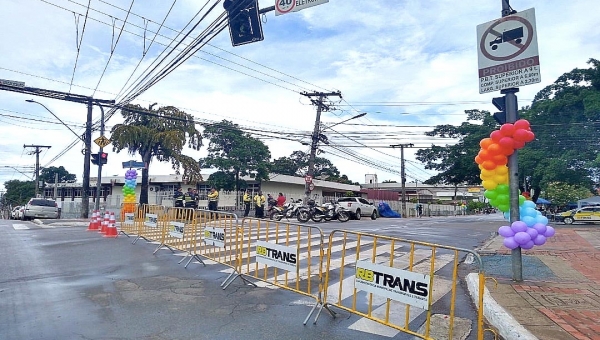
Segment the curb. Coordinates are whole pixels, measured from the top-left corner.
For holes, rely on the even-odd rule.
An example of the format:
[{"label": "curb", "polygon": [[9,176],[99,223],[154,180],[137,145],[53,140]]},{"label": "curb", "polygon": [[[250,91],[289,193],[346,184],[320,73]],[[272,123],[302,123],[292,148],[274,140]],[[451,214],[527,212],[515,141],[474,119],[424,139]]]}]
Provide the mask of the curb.
[{"label": "curb", "polygon": [[[490,324],[497,329],[499,334],[506,340],[540,340],[531,333],[520,324],[501,306],[496,302],[485,286],[483,300],[484,316]],[[481,308],[478,306],[479,290],[479,281],[477,273],[469,273],[466,278],[468,289],[471,296],[476,307]]]}]

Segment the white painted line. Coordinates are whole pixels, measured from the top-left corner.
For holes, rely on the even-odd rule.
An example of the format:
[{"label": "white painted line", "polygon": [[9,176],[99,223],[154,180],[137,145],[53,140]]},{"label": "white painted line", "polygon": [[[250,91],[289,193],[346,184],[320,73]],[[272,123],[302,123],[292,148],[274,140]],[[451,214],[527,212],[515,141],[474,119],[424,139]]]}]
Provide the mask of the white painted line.
[{"label": "white painted line", "polygon": [[31,229],[25,224],[13,224],[13,228],[16,230],[20,230]]}]

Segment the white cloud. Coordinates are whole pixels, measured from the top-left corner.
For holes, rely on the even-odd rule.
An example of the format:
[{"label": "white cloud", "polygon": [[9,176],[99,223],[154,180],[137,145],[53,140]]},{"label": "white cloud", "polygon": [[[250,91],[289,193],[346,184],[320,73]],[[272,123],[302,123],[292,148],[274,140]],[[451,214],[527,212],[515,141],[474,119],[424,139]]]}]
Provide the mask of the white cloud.
[{"label": "white cloud", "polygon": [[[367,116],[352,122],[371,125],[433,125],[447,123],[459,124],[464,119],[463,110],[475,108],[494,110],[490,100],[499,93],[479,95],[478,90],[475,26],[500,17],[500,1],[465,3],[447,0],[437,1],[332,0],[327,4],[276,17],[270,12],[263,26],[265,41],[234,48],[230,46],[228,31],[223,32],[181,66],[133,102],[145,107],[155,102],[182,108],[199,119],[212,120],[228,119],[240,125],[262,130],[311,132],[314,124],[315,108],[300,92],[341,90],[344,101],[334,103],[337,110],[323,113],[323,122],[336,123],[362,112],[370,112]],[[96,87],[122,23],[116,20],[114,36],[111,17],[123,19],[127,13],[98,0],[94,0],[83,32],[84,16],[79,17],[79,31],[75,29],[73,12],[85,14],[87,1],[47,0],[53,5],[37,0],[4,0],[0,15],[3,31],[0,41],[3,47],[0,57],[0,78],[27,82],[27,86],[68,92],[77,52],[76,38],[83,35],[72,92],[89,96]],[[527,105],[537,92],[574,67],[586,67],[588,58],[598,58],[600,47],[595,0],[541,1],[526,0],[512,3],[517,11],[535,7],[543,83],[523,87],[518,94],[520,105]],[[62,125],[49,124],[57,120],[39,105],[26,103],[25,99],[34,98],[45,105],[79,133],[83,132],[86,110],[84,105],[2,91],[0,95],[0,145],[1,165],[34,165],[34,158],[23,151],[23,144],[53,145],[40,156],[44,166],[76,138]],[[204,2],[189,0],[177,2],[154,44],[148,48],[154,33],[146,31],[146,43],[142,40],[145,25],[155,31],[171,5],[170,1],[136,0],[128,21],[126,26],[95,96],[102,99],[114,99],[139,62],[145,47],[149,50],[132,80],[154,60],[176,34],[167,28],[182,29]],[[347,134],[381,132],[380,138],[360,142],[369,145],[386,145],[411,142],[425,144],[414,132],[428,129],[355,125],[339,125],[334,130]],[[353,181],[363,182],[365,173],[378,173],[380,179],[400,180],[398,175],[324,153]],[[400,169],[399,150],[358,148],[347,148],[369,161]],[[49,165],[64,166],[81,179],[83,166],[82,145],[78,145]],[[274,158],[288,155],[295,150],[308,151],[301,143],[282,140],[268,140]],[[111,153],[105,175],[121,175],[120,162],[136,157]],[[409,162],[409,176],[422,180],[431,176]],[[151,174],[172,173],[170,165],[153,162]],[[18,172],[0,171],[0,183],[13,178],[24,179]],[[329,137],[344,145],[358,145],[353,141],[329,132]],[[380,106],[372,102],[412,102],[402,106]],[[124,9],[129,8],[130,0],[109,1]],[[5,115],[43,120],[47,122],[19,120]],[[121,121],[118,113],[107,124],[111,126]],[[414,148],[405,152],[408,160],[414,160]],[[271,6],[272,2],[260,1],[261,7]],[[424,102],[436,102],[440,105],[418,105]],[[204,150],[188,154],[201,157]],[[100,118],[96,107],[93,119]],[[213,14],[205,23],[215,19]],[[148,22],[138,16],[154,20]]]}]

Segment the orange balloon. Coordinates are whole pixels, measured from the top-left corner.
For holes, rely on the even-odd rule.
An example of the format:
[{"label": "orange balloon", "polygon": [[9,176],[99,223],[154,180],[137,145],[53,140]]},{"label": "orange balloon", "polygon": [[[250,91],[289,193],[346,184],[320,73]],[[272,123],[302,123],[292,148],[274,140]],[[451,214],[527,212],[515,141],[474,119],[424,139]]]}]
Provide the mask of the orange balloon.
[{"label": "orange balloon", "polygon": [[490,145],[487,150],[490,154],[495,154],[493,155],[500,154],[502,150],[501,146],[497,143],[494,143]]},{"label": "orange balloon", "polygon": [[480,150],[478,154],[478,155],[481,159],[485,161],[486,160],[490,160],[492,156],[487,150]]},{"label": "orange balloon", "polygon": [[491,170],[495,169],[498,166],[493,161],[487,160],[482,163],[482,166],[484,169]]},{"label": "orange balloon", "polygon": [[485,138],[480,141],[480,145],[482,149],[486,149],[493,143],[494,143],[492,139],[490,138]]},{"label": "orange balloon", "polygon": [[495,164],[499,166],[504,165],[505,165],[509,162],[508,161],[506,156],[501,154],[502,155],[497,155],[492,158],[492,160]]},{"label": "orange balloon", "polygon": [[482,164],[484,160],[483,161],[479,155],[475,157],[475,162],[478,164]]}]

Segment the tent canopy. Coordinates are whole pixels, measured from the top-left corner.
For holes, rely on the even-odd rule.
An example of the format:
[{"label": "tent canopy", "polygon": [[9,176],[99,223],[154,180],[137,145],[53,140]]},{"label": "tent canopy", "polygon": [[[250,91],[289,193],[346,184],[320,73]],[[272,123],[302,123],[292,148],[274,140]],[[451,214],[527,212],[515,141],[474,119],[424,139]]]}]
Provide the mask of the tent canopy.
[{"label": "tent canopy", "polygon": [[534,203],[539,204],[551,204],[551,202],[543,198],[538,198],[536,202]]},{"label": "tent canopy", "polygon": [[593,196],[588,198],[579,200],[577,202],[577,206],[580,207],[592,205],[600,205],[600,196]]}]

